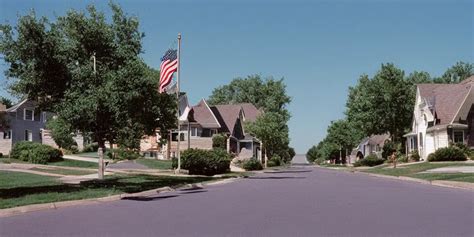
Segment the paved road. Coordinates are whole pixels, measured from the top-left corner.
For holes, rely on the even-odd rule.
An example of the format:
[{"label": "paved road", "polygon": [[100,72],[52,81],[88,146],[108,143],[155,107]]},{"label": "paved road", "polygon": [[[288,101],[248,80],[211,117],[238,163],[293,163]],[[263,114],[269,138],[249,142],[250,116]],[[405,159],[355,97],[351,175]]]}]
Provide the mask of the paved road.
[{"label": "paved road", "polygon": [[373,177],[305,166],[301,166],[277,173],[267,173],[228,184],[211,186],[204,189],[183,191],[158,195],[154,197],[140,200],[125,200],[101,204],[44,211],[0,219],[0,236],[172,236],[269,236],[273,237],[282,236],[474,236],[474,192]]}]

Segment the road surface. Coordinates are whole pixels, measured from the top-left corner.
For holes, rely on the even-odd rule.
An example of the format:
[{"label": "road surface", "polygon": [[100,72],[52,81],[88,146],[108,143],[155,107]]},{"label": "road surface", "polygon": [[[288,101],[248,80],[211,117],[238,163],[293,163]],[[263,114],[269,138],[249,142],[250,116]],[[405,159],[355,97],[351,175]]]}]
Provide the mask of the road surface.
[{"label": "road surface", "polygon": [[474,236],[474,192],[387,179],[305,166],[299,166],[274,173],[266,173],[231,183],[206,187],[205,189],[189,190],[163,194],[141,200],[123,200],[102,204],[72,207],[55,210],[42,211],[0,219],[0,236],[164,236],[201,236],[205,237],[222,236],[426,236]]}]

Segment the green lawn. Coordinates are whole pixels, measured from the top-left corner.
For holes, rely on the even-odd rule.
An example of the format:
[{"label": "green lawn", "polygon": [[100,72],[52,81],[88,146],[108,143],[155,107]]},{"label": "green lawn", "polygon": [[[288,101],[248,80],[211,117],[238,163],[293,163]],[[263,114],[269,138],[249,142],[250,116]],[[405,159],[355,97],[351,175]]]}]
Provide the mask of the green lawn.
[{"label": "green lawn", "polygon": [[65,175],[76,175],[74,176],[93,174],[98,172],[96,171],[80,170],[62,169],[56,169],[38,168],[33,168],[29,170],[31,170],[43,172],[48,173],[58,174]]},{"label": "green lawn", "polygon": [[147,166],[148,168],[157,169],[167,170],[172,169],[172,161],[170,160],[166,160],[148,159],[137,159],[136,162],[143,165]]},{"label": "green lawn", "polygon": [[[46,165],[63,166],[70,167],[89,168],[98,168],[98,163],[93,162],[81,161],[64,159],[62,161],[54,162],[50,162]],[[0,163],[10,164],[11,163],[29,163],[27,162],[15,159],[5,158],[0,158]]]},{"label": "green lawn", "polygon": [[98,163],[92,162],[83,161],[73,160],[64,159],[64,160],[56,162],[49,162],[48,165],[61,166],[71,167],[88,168],[98,168]]},{"label": "green lawn", "polygon": [[210,177],[184,177],[162,176],[140,175],[118,175],[108,176],[102,181],[96,180],[83,182],[75,185],[61,183],[55,178],[38,175],[15,172],[0,172],[0,201],[0,209],[24,205],[82,199],[102,197],[123,193],[131,193],[153,189],[168,186],[176,186],[191,183],[208,181],[217,179]]},{"label": "green lawn", "polygon": [[474,164],[459,163],[455,162],[451,163],[422,162],[422,163],[398,167],[394,169],[392,166],[388,166],[372,168],[365,170],[360,170],[363,172],[378,174],[388,175],[393,176],[404,176],[418,178],[428,180],[447,180],[469,182],[474,182],[474,174],[454,173],[419,173],[424,171],[437,168],[453,166],[474,166]]},{"label": "green lawn", "polygon": [[[94,158],[98,158],[98,153],[96,152],[85,152],[83,153],[78,153],[73,155],[83,157]],[[103,157],[106,158],[108,157]]]}]

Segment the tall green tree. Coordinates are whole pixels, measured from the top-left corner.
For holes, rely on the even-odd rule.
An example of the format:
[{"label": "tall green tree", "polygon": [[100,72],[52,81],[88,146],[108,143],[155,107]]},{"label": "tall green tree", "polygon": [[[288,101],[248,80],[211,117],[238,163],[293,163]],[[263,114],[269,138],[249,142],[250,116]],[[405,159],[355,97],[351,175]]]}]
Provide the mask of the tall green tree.
[{"label": "tall green tree", "polygon": [[447,70],[442,76],[434,79],[435,83],[458,83],[467,78],[473,75],[474,75],[474,63],[463,62],[461,61],[459,62],[458,62]]},{"label": "tall green tree", "polygon": [[288,127],[286,124],[286,120],[283,115],[273,112],[267,112],[258,117],[255,122],[246,124],[246,129],[249,133],[254,134],[257,138],[261,140],[263,144],[262,150],[266,153],[268,157],[272,157],[276,154],[285,159],[291,159],[290,155],[289,146]]},{"label": "tall green tree", "polygon": [[411,125],[413,105],[406,102],[412,100],[412,84],[404,78],[404,72],[391,63],[387,64],[382,64],[381,68],[371,80],[366,75],[362,76],[357,85],[349,89],[349,94],[346,113],[349,121],[358,127],[359,130],[364,132],[366,136],[374,134],[381,134],[389,132],[395,141],[400,141],[405,130]]},{"label": "tall green tree", "polygon": [[9,99],[5,97],[0,96],[0,103],[6,106],[6,108],[9,108],[13,106],[13,104],[12,100]]},{"label": "tall green tree", "polygon": [[47,127],[51,132],[52,137],[55,142],[58,146],[59,148],[70,149],[72,145],[77,145],[73,138],[73,135],[74,131],[71,127],[67,120],[61,117],[55,117],[57,118],[50,119],[47,123]]},{"label": "tall green tree", "polygon": [[[57,113],[58,117],[66,118],[72,129],[88,134],[103,148],[106,141],[125,140],[128,136],[137,139],[146,134],[153,134],[156,128],[165,129],[175,122],[175,100],[171,95],[157,93],[157,79],[147,72],[148,68],[141,58],[143,33],[139,31],[139,22],[137,18],[127,16],[118,5],[111,3],[112,17],[108,20],[103,12],[99,12],[92,6],[87,7],[87,12],[71,10],[64,16],[60,16],[53,22],[44,17],[37,18],[34,12],[19,17],[17,26],[5,24],[0,26],[3,33],[0,38],[0,50],[9,66],[6,72],[7,77],[13,79],[12,90],[38,101],[41,108]],[[94,57],[97,61],[94,68]]]}]

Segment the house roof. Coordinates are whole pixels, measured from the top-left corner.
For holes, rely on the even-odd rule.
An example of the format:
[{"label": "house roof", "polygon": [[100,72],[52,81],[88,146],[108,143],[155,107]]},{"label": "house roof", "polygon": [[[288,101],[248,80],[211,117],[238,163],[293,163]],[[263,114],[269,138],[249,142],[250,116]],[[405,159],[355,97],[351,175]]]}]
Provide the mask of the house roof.
[{"label": "house roof", "polygon": [[233,134],[235,126],[242,110],[242,106],[232,105],[215,105],[217,106],[213,106],[213,110],[216,116],[223,126],[225,130],[229,131],[230,134]]},{"label": "house roof", "polygon": [[244,117],[245,121],[247,121],[254,122],[257,118],[259,116],[263,113],[262,112],[256,108],[253,104],[249,103],[245,103],[241,104],[237,104],[236,106],[240,106],[239,105],[242,107],[244,113]]},{"label": "house roof", "polygon": [[378,145],[376,144],[383,146],[386,140],[390,139],[390,135],[388,134],[383,134],[379,135],[373,135],[369,137],[368,142],[371,145]]},{"label": "house roof", "polygon": [[198,104],[192,107],[194,120],[198,123],[204,128],[221,128],[221,126],[213,112],[204,99],[202,99]]},{"label": "house roof", "polygon": [[7,109],[6,108],[6,112],[16,112],[17,109],[21,106],[28,101],[28,99],[24,99],[24,100],[18,103]]},{"label": "house roof", "polygon": [[440,120],[438,124],[447,124],[451,123],[454,119],[458,110],[460,109],[464,102],[466,97],[471,89],[474,85],[474,77],[472,76],[457,84],[419,84],[418,87],[420,95],[424,100],[426,100],[433,109],[434,115]]}]

